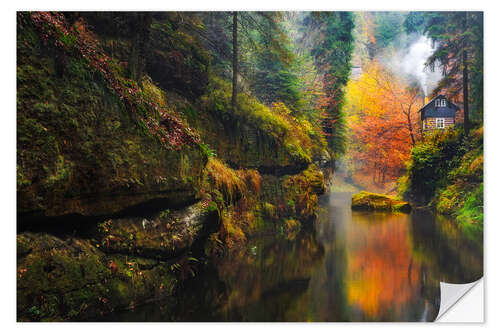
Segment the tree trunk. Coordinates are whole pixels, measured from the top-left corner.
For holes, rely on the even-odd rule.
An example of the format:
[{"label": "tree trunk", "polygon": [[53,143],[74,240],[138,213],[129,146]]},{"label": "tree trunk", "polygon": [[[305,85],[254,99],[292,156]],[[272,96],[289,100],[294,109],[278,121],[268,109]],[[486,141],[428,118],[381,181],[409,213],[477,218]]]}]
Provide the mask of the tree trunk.
[{"label": "tree trunk", "polygon": [[232,92],[232,109],[235,114],[237,107],[237,85],[238,63],[238,19],[236,10],[233,14],[233,69]]},{"label": "tree trunk", "polygon": [[[465,134],[468,135],[470,129],[469,114],[469,109],[468,86],[468,64],[467,55],[466,42],[464,39],[463,48],[463,58],[462,56],[463,64],[463,90],[464,112],[464,126]],[[465,13],[464,22],[464,32],[467,27],[467,13]]]},{"label": "tree trunk", "polygon": [[464,110],[464,128],[466,135],[468,135],[470,128],[469,116],[468,89],[468,74],[467,55],[467,51],[464,50],[463,55],[463,88]]},{"label": "tree trunk", "polygon": [[416,142],[414,137],[413,128],[411,121],[411,117],[410,114],[411,110],[412,109],[408,110],[407,119],[408,123],[408,127],[412,144],[412,146],[415,146]]},{"label": "tree trunk", "polygon": [[132,48],[129,61],[129,68],[131,79],[141,84],[141,80],[145,70],[146,64],[146,59],[148,55],[150,40],[150,36],[152,20],[152,13],[148,12],[143,13],[138,13],[135,24],[136,32],[132,44]]}]

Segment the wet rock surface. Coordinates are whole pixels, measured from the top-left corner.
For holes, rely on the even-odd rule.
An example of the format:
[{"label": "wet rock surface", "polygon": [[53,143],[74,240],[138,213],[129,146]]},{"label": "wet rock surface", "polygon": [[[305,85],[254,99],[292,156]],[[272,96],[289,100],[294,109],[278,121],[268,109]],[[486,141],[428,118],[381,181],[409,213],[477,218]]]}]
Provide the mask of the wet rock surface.
[{"label": "wet rock surface", "polygon": [[96,237],[88,238],[42,233],[24,232],[17,235],[17,315],[19,321],[42,321],[83,320],[122,308],[132,308],[139,304],[157,299],[163,299],[173,296],[181,281],[194,275],[198,261],[191,252],[197,241],[201,241],[218,223],[217,210],[210,209],[209,202],[201,201],[193,205],[178,210],[164,211],[152,217],[140,217],[112,219],[99,223]]},{"label": "wet rock surface", "polygon": [[362,191],[352,196],[352,209],[357,210],[367,210],[374,211],[378,210],[383,211],[406,212],[411,212],[411,205],[407,202],[400,200],[390,196]]},{"label": "wet rock surface", "polygon": [[196,241],[206,236],[209,232],[214,231],[218,224],[218,214],[216,210],[212,209],[209,201],[200,201],[196,204],[177,210],[165,210],[151,217],[136,217],[112,219],[107,220],[100,224],[99,229],[100,242],[99,246],[107,253],[119,253],[139,256],[149,258],[163,259],[178,256],[192,247]]}]

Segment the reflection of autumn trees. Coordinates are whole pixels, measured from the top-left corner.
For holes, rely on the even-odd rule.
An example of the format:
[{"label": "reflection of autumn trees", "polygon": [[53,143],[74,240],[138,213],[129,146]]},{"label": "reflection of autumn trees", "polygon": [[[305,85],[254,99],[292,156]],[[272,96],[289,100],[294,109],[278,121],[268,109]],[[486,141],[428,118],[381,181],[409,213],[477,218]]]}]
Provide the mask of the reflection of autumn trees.
[{"label": "reflection of autumn trees", "polygon": [[[476,280],[482,276],[482,261],[481,248],[467,240],[458,230],[454,222],[441,216],[436,216],[424,211],[416,211],[411,215],[379,213],[371,214],[353,213],[352,223],[347,226],[345,237],[347,264],[345,281],[348,303],[360,309],[368,319],[387,320],[409,312],[412,308],[412,303],[421,296],[429,302],[437,300],[436,294],[439,290],[439,280],[451,283],[468,283]],[[432,305],[438,310],[439,302]]]},{"label": "reflection of autumn trees", "polygon": [[[399,176],[409,156],[410,150],[417,140],[418,109],[420,105],[418,104],[419,96],[418,90],[407,86],[403,81],[385,69],[375,61],[374,61],[365,68],[362,76],[357,80],[350,81],[347,87],[347,102],[346,107],[349,113],[348,121],[351,129],[350,144],[350,154],[355,163],[354,168],[359,174],[370,175],[372,183],[383,187],[388,182],[394,181]],[[370,181],[366,177],[365,182]]]},{"label": "reflection of autumn trees", "polygon": [[404,215],[380,214],[381,223],[375,222],[372,214],[369,221],[365,221],[363,215],[353,215],[353,224],[349,226],[346,236],[347,254],[347,268],[346,281],[348,302],[358,307],[370,318],[383,316],[387,312],[403,313],[419,291],[420,283],[419,276],[421,266],[411,258],[411,246],[408,239],[408,224]]}]

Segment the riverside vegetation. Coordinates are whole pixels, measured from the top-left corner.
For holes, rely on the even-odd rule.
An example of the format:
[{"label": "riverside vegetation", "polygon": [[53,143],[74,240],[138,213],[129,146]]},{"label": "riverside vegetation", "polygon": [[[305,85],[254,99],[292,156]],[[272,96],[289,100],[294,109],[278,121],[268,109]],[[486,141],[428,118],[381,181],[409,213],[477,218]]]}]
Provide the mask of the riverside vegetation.
[{"label": "riverside vegetation", "polygon": [[[373,215],[381,225],[387,220],[404,235],[412,228],[390,220],[405,221],[409,207],[424,206],[455,217],[469,239],[479,242],[483,228],[483,159],[482,98],[482,67],[476,39],[470,41],[469,57],[471,76],[471,122],[466,126],[422,136],[417,133],[414,112],[419,89],[409,78],[399,80],[377,56],[397,48],[404,28],[440,40],[455,32],[446,13],[246,12],[18,12],[17,17],[17,321],[77,321],[94,320],[149,304],[159,305],[166,318],[191,319],[189,311],[180,315],[176,310],[192,307],[182,296],[199,297],[203,292],[214,297],[195,304],[216,304],[227,311],[234,304],[259,308],[257,282],[263,277],[262,291],[271,290],[271,308],[282,291],[281,281],[304,291],[317,267],[325,266],[329,275],[334,264],[346,262],[336,247],[344,242],[330,224],[321,244],[316,240],[315,225],[326,212],[319,207],[329,189],[335,165],[341,165],[346,188],[385,192],[398,181],[398,198],[363,191],[352,200],[360,206],[391,211]],[[227,305],[218,294],[217,279],[204,281],[215,288],[205,291],[202,279],[215,270],[227,279]],[[428,258],[425,237],[418,234],[420,263],[435,263]],[[351,76],[352,62],[360,62],[366,70],[358,82]],[[383,84],[366,90],[364,84],[387,79],[395,85],[381,94]],[[366,233],[372,226],[364,222],[349,224]],[[393,238],[389,244],[398,250],[406,236]],[[323,265],[324,253],[334,253],[336,261]],[[437,20],[448,24],[449,32],[436,29]],[[256,283],[240,286],[250,272]],[[468,262],[454,247],[462,268]],[[349,223],[342,203],[340,222]],[[451,88],[444,77],[437,90]],[[371,219],[371,212],[361,212],[362,221]],[[475,260],[474,276],[482,269]],[[455,91],[460,88],[455,77],[452,81]],[[463,54],[454,50],[451,54],[459,59]],[[343,194],[331,197],[347,202]],[[344,286],[340,274],[334,280]],[[286,294],[288,305],[295,296]],[[391,92],[396,98],[381,98]]]},{"label": "riverside vegetation", "polygon": [[467,137],[462,129],[443,132],[437,132],[427,137],[412,150],[407,172],[399,181],[399,190],[403,197],[422,205],[426,205],[436,210],[440,213],[456,217],[460,226],[470,238],[482,241],[483,227],[483,127],[474,128]]},{"label": "riverside vegetation", "polygon": [[[20,321],[79,320],[158,299],[175,298],[186,279],[193,278],[209,258],[240,246],[255,229],[279,229],[291,237],[315,218],[319,195],[325,191],[325,176],[321,169],[330,166],[332,151],[320,127],[319,111],[307,111],[313,102],[300,90],[298,79],[292,70],[292,53],[289,47],[257,51],[272,52],[262,59],[282,64],[278,78],[261,78],[259,83],[275,84],[273,100],[258,98],[249,89],[237,91],[237,107],[233,107],[231,85],[224,77],[223,57],[210,47],[211,40],[202,38],[197,29],[212,33],[227,19],[221,14],[215,17],[184,13],[72,13],[32,12],[18,14],[17,60],[17,185],[18,207],[17,262],[17,314]],[[260,39],[282,39],[278,16],[271,18],[256,14],[247,14],[274,27],[271,34],[257,34],[259,27],[247,28]],[[220,20],[219,25],[209,26],[209,19]]]}]

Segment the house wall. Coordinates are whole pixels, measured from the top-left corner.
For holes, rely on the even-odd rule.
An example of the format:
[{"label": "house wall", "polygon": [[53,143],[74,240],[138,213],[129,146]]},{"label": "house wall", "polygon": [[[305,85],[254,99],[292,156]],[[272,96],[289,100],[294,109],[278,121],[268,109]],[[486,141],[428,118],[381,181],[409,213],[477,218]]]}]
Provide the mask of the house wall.
[{"label": "house wall", "polygon": [[461,109],[457,111],[455,117],[455,123],[463,123],[464,121],[464,113],[462,109]]},{"label": "house wall", "polygon": [[[429,130],[436,129],[436,118],[430,117],[423,120],[423,123],[425,123],[425,127],[422,128],[425,130]],[[448,117],[449,118],[444,118],[444,127],[447,128],[454,126],[455,122],[454,118]]]}]

